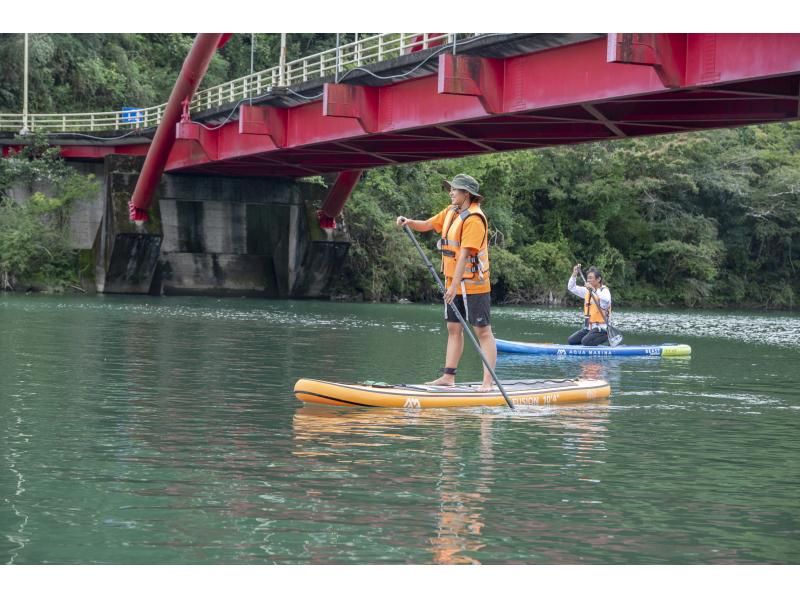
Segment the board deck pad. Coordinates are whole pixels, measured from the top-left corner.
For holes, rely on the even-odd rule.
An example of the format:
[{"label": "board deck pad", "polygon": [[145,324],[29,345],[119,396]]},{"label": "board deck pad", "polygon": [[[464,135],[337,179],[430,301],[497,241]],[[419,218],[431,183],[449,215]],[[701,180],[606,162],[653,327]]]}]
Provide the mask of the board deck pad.
[{"label": "board deck pad", "polygon": [[[410,408],[453,407],[506,406],[505,399],[496,385],[490,391],[479,391],[479,382],[463,383],[452,386],[437,386],[425,384],[403,384],[393,385],[384,383],[362,384],[349,384],[308,379],[299,379],[295,385],[294,391],[297,398],[303,402],[343,406]],[[604,380],[576,379],[537,380],[515,380],[501,381],[510,400],[516,405],[552,405],[562,403],[582,402],[607,398],[611,392],[609,383]]]}]

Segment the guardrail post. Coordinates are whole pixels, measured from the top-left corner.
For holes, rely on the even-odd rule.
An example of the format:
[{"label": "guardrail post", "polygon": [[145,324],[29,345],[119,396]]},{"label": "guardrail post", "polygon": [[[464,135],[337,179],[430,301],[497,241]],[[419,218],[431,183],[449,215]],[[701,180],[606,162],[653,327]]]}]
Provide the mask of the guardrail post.
[{"label": "guardrail post", "polygon": [[378,36],[378,62],[382,61],[383,57],[383,36],[382,34]]},{"label": "guardrail post", "polygon": [[90,116],[90,130],[93,131],[95,130],[95,118],[93,112]]},{"label": "guardrail post", "polygon": [[335,70],[335,80],[337,84],[339,80],[340,65],[341,61],[341,46],[339,34],[338,32],[336,35],[336,47]]},{"label": "guardrail post", "polygon": [[281,33],[280,40],[279,65],[279,82],[280,86],[285,86],[289,84],[286,79],[286,69],[287,33]]}]

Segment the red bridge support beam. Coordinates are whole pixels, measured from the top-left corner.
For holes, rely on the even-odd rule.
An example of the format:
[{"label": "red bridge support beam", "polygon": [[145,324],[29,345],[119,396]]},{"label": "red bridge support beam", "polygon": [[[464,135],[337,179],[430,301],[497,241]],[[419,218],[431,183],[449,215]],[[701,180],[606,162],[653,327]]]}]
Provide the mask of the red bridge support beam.
[{"label": "red bridge support beam", "polygon": [[439,58],[438,79],[438,94],[477,96],[487,113],[496,114],[503,113],[504,62],[502,59],[493,59],[464,55],[441,54]]},{"label": "red bridge support beam", "polygon": [[196,149],[202,152],[209,161],[216,161],[219,157],[219,139],[217,130],[208,130],[199,123],[192,122],[182,120],[175,127],[175,136],[176,140],[181,140],[193,143]]},{"label": "red bridge support beam", "polygon": [[321,228],[335,228],[335,218],[339,216],[345,204],[359,180],[363,170],[351,170],[339,173],[338,177],[323,203],[321,209],[317,211],[319,221]]},{"label": "red bridge support beam", "polygon": [[284,148],[287,144],[288,110],[284,108],[265,106],[242,104],[240,108],[239,121],[239,134],[250,135],[265,135],[270,137],[277,148]]},{"label": "red bridge support beam", "polygon": [[653,67],[666,88],[678,88],[686,85],[687,34],[645,33],[609,33],[607,40],[607,63],[618,63],[644,65]]},{"label": "red bridge support beam", "polygon": [[323,89],[323,116],[332,117],[352,118],[357,119],[363,130],[368,133],[373,133],[379,131],[379,89],[375,87],[325,83]]},{"label": "red bridge support beam", "polygon": [[[502,83],[502,111],[493,113],[498,100],[487,99],[501,87],[487,85],[483,69],[477,76],[473,65],[492,64],[470,57],[442,58],[444,75],[430,75],[369,89],[337,88],[341,96],[333,94],[334,85],[328,87],[327,106],[321,100],[285,108],[275,130],[267,118],[254,116],[260,106],[253,106],[253,118],[230,122],[218,129],[218,160],[210,160],[197,143],[177,142],[167,162],[166,172],[218,173],[247,176],[305,176],[478,153],[583,142],[616,137],[795,119],[798,113],[796,76],[800,71],[800,34],[652,34],[648,44],[641,34],[613,34],[611,45],[605,37],[502,59],[502,69],[491,71]],[[715,94],[724,99],[730,92],[743,101],[711,101]],[[669,95],[669,91],[687,88],[704,92]],[[676,82],[685,77],[683,87],[667,88]]]},{"label": "red bridge support beam", "polygon": [[216,33],[201,33],[196,36],[191,49],[184,62],[169,99],[161,122],[158,127],[137,182],[129,207],[131,221],[147,221],[147,211],[152,201],[153,194],[159,182],[176,137],[176,127],[181,115],[181,103],[186,99],[191,99],[203,78],[216,49],[227,41],[228,34]]}]

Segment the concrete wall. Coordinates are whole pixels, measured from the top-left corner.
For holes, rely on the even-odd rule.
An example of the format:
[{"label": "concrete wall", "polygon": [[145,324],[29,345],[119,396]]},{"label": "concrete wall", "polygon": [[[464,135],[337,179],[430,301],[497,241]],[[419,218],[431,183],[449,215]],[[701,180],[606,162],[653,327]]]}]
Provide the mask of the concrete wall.
[{"label": "concrete wall", "polygon": [[103,219],[97,232],[92,250],[95,267],[95,279],[97,291],[105,293],[146,294],[151,291],[154,276],[159,263],[160,249],[163,237],[159,206],[155,201],[149,212],[149,220],[145,222],[133,222],[129,220],[129,203],[144,161],[142,157],[113,155],[105,157],[105,203]]},{"label": "concrete wall", "polygon": [[237,294],[275,296],[280,294],[273,263],[272,244],[268,239],[267,222],[276,208],[268,204],[271,199],[279,205],[288,204],[290,192],[287,184],[263,185],[257,189],[246,189],[253,186],[236,179],[166,175],[159,189],[160,203],[162,209],[164,233],[164,244],[162,248],[162,288],[166,294],[186,293]]},{"label": "concrete wall", "polygon": [[104,210],[105,192],[103,184],[104,174],[104,168],[102,163],[75,163],[70,165],[82,174],[93,174],[100,183],[95,195],[75,204],[71,215],[70,228],[70,235],[73,246],[79,249],[91,249],[98,229],[102,220]]},{"label": "concrete wall", "polygon": [[110,155],[102,165],[80,164],[79,168],[93,170],[104,183],[97,196],[84,203],[73,215],[71,223],[75,248],[93,247],[91,259],[96,266],[94,280],[98,291],[108,293],[144,293],[221,295],[281,297],[325,297],[332,277],[336,274],[347,252],[350,240],[340,232],[320,230],[315,214],[327,191],[322,185],[285,179],[216,177],[184,175],[164,175],[157,191],[149,223],[138,225],[127,220],[127,203],[131,197],[143,158]]}]

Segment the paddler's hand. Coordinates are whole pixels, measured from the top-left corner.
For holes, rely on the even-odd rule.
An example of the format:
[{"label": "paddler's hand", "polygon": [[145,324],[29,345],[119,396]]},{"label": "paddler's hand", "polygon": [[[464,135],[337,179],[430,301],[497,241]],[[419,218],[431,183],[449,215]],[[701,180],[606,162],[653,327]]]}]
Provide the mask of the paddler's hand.
[{"label": "paddler's hand", "polygon": [[402,227],[406,225],[409,221],[408,217],[402,216],[398,216],[396,222],[397,226]]},{"label": "paddler's hand", "polygon": [[451,304],[458,293],[458,290],[456,286],[451,285],[444,293],[444,300],[447,304]]},{"label": "paddler's hand", "polygon": [[577,277],[577,276],[580,272],[581,268],[581,264],[579,263],[575,265],[572,272],[573,277]]}]

